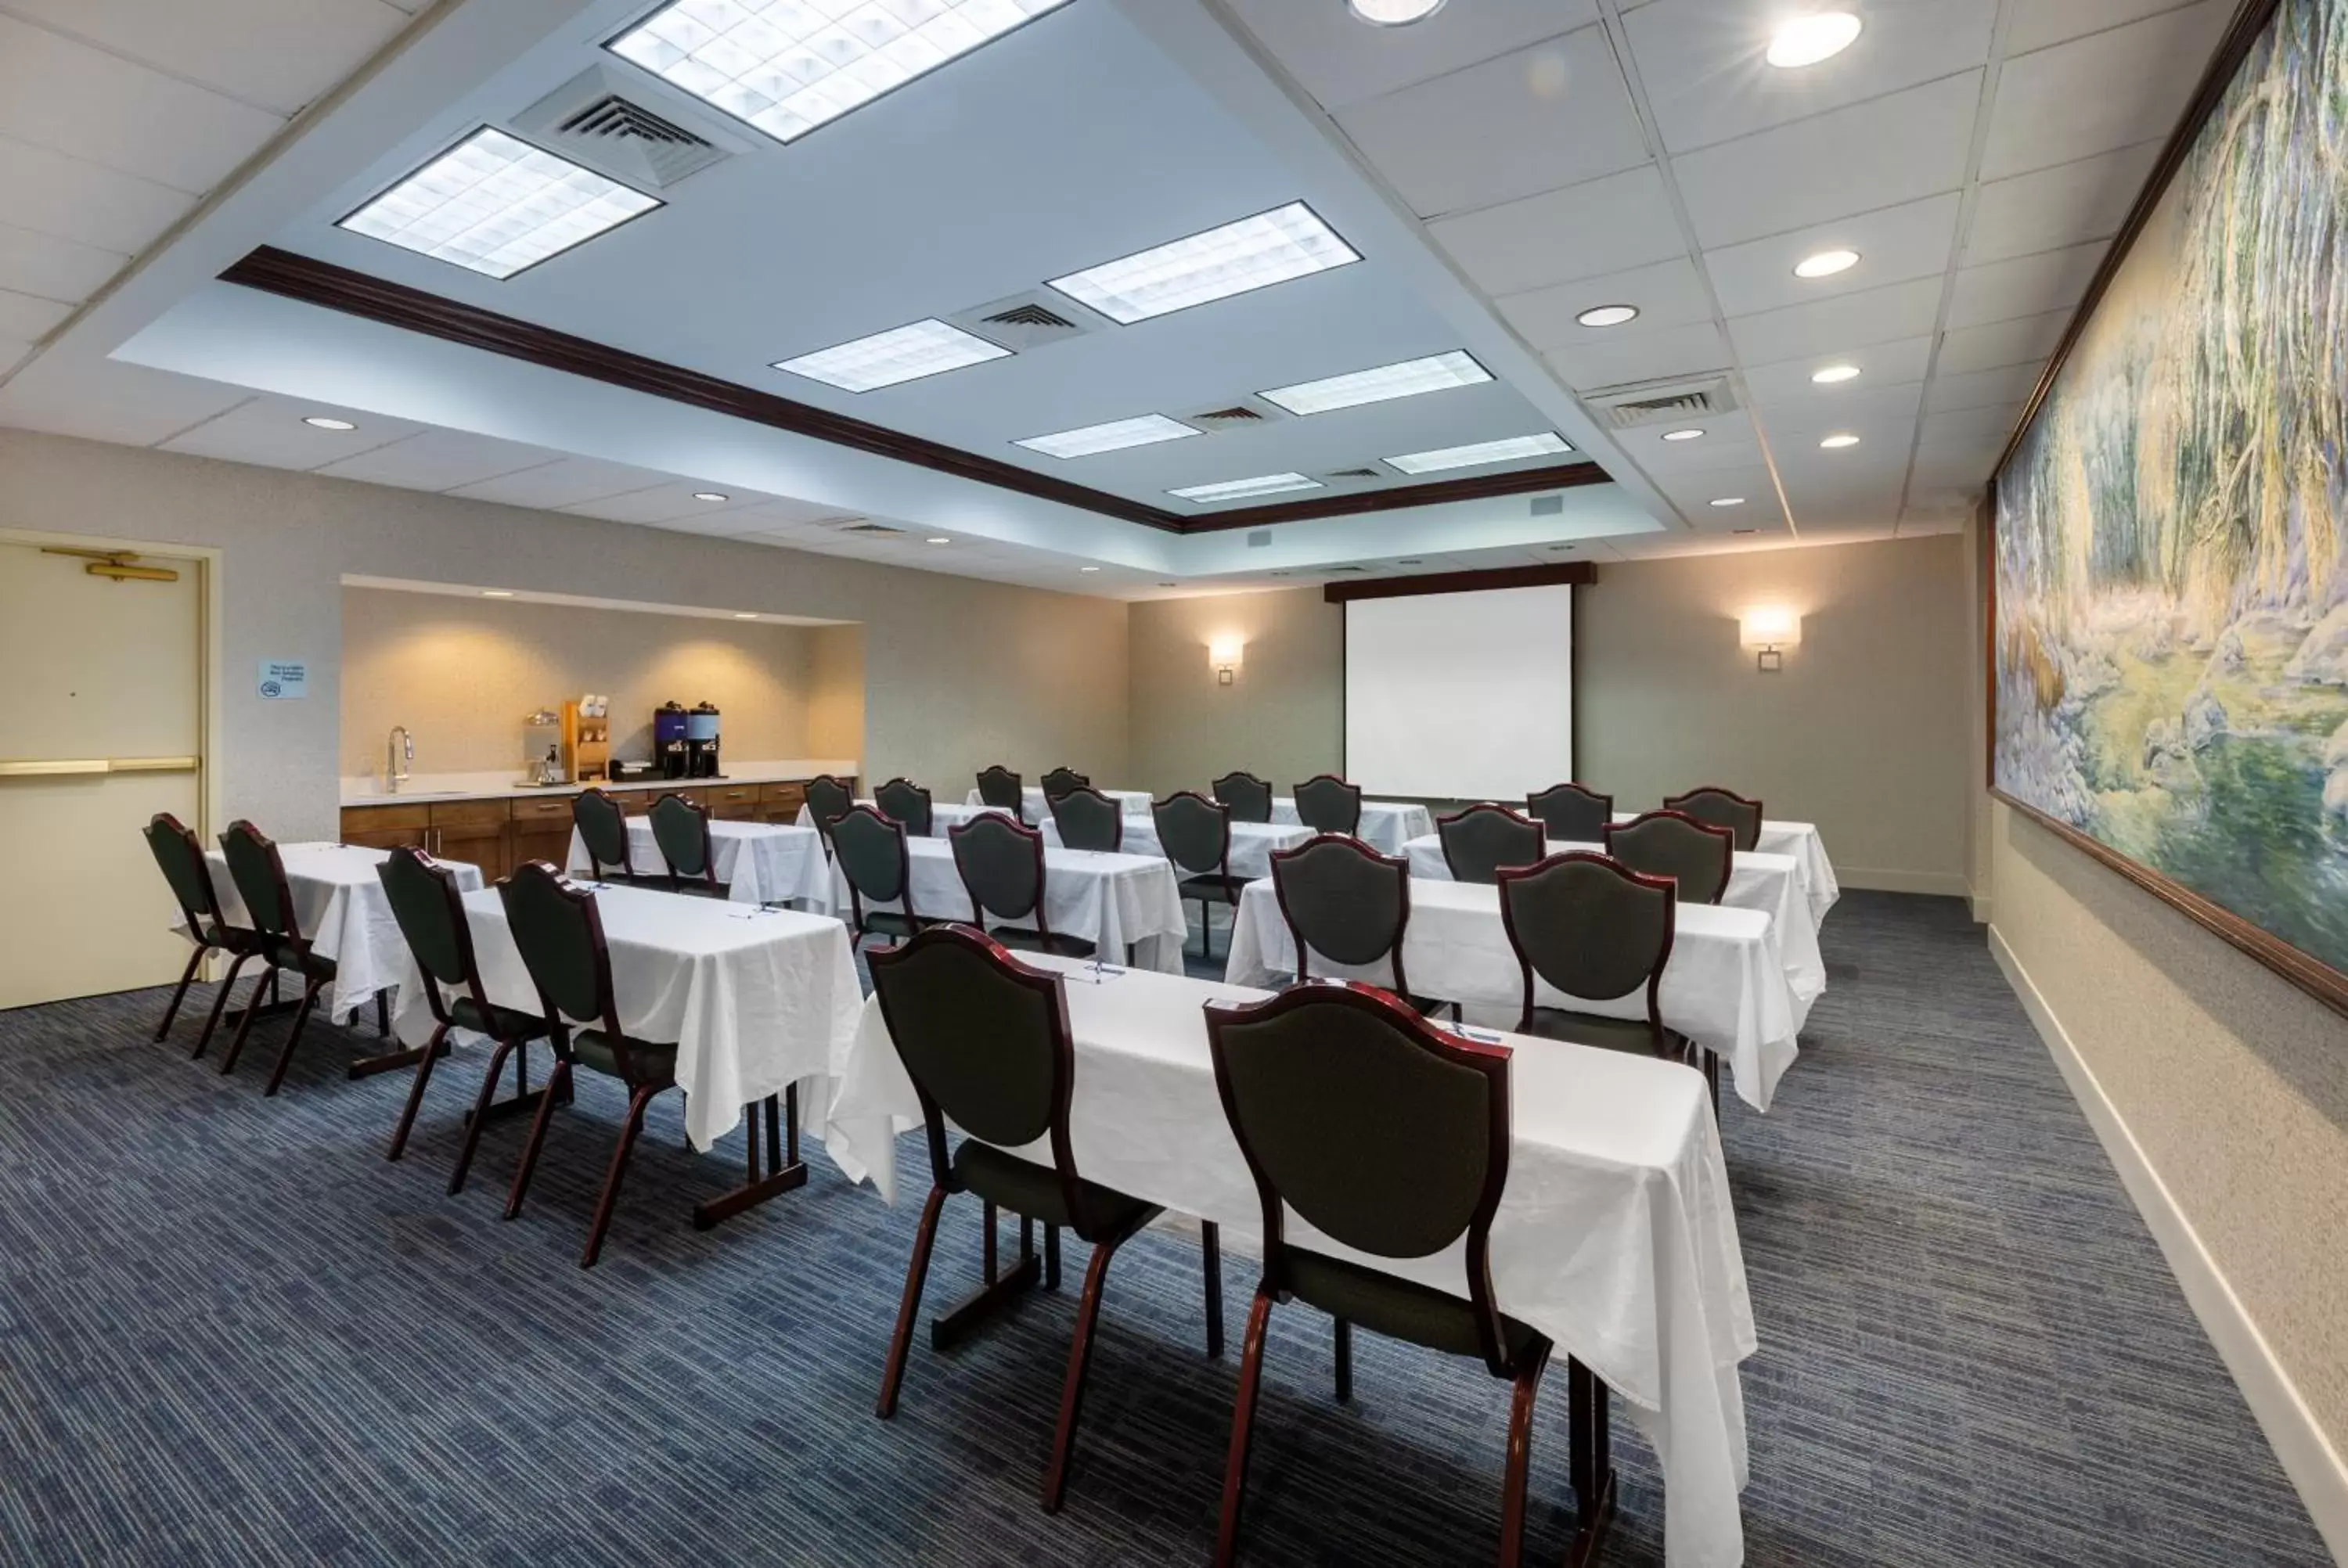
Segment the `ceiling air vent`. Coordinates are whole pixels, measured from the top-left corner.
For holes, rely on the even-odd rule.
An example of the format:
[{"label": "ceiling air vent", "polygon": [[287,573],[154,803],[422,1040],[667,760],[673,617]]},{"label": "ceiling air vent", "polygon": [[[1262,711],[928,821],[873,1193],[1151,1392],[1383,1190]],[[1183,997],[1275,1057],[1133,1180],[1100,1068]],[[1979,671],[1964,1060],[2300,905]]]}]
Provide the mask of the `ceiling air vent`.
[{"label": "ceiling air vent", "polygon": [[1325,477],[1334,480],[1374,479],[1383,477],[1378,469],[1366,466],[1360,466],[1330,471]]},{"label": "ceiling air vent", "polygon": [[1584,395],[1582,400],[1604,425],[1616,429],[1627,429],[1663,421],[1678,421],[1728,412],[1740,406],[1725,372],[1630,384],[1597,389]]},{"label": "ceiling air vent", "polygon": [[1036,291],[983,304],[943,318],[952,324],[1018,353],[1030,352],[1065,340],[1102,331],[1109,324],[1105,318],[1057,295]]},{"label": "ceiling air vent", "polygon": [[902,528],[867,520],[839,527],[836,531],[847,534],[864,536],[899,536],[906,531]]},{"label": "ceiling air vent", "polygon": [[649,92],[642,79],[623,79],[599,67],[587,70],[538,101],[510,122],[514,132],[534,144],[639,189],[664,189],[745,149],[689,109],[671,103],[664,88]]},{"label": "ceiling air vent", "polygon": [[1172,413],[1171,416],[1208,433],[1257,429],[1290,416],[1275,405],[1251,396],[1227,402],[1220,402],[1189,410]]}]

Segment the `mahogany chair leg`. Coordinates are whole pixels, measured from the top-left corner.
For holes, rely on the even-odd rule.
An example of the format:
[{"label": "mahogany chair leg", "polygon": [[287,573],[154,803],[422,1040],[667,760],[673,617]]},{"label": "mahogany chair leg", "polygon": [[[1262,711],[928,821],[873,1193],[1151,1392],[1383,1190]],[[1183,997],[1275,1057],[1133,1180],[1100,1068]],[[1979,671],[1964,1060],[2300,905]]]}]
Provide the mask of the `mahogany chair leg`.
[{"label": "mahogany chair leg", "polygon": [[1046,1289],[1057,1291],[1061,1281],[1060,1227],[1056,1225],[1045,1224],[1044,1239],[1045,1285]]},{"label": "mahogany chair leg", "polygon": [[232,957],[230,968],[220,987],[194,1049],[191,1054],[191,1061],[202,1056],[223,1012],[235,980],[249,955],[239,954]]},{"label": "mahogany chair leg", "polygon": [[306,982],[294,1020],[264,1091],[264,1097],[273,1097],[278,1093],[324,982],[313,979]]},{"label": "mahogany chair leg", "polygon": [[899,1312],[884,1368],[883,1382],[875,1412],[881,1420],[892,1418],[933,1247],[938,1221],[946,1193],[944,1188],[933,1184],[923,1210],[909,1265]]},{"label": "mahogany chair leg", "polygon": [[1570,1473],[1576,1494],[1576,1533],[1566,1561],[1568,1568],[1584,1568],[1595,1560],[1610,1530],[1615,1508],[1615,1476],[1611,1460],[1609,1391],[1604,1382],[1579,1360],[1569,1357]]},{"label": "mahogany chair leg", "polygon": [[1119,1236],[1097,1244],[1087,1267],[1084,1289],[1079,1302],[1051,1460],[1044,1483],[1043,1500],[1045,1512],[1056,1513],[1063,1504],[1097,1316],[1108,1264],[1125,1237]]},{"label": "mahogany chair leg", "polygon": [[[466,1135],[448,1188],[449,1195],[455,1195],[464,1188],[506,1056],[516,1050],[517,1042],[499,1040],[491,1057],[468,1124]],[[419,1075],[426,1070],[430,1060],[428,1054],[425,1063],[419,1064]],[[421,1096],[420,1076],[417,1094]]]},{"label": "mahogany chair leg", "polygon": [[261,1009],[261,996],[263,989],[270,989],[274,1000],[278,971],[272,965],[265,974],[256,979],[220,1071],[223,1076],[232,1073],[243,1048],[253,1022]]},{"label": "mahogany chair leg", "polygon": [[396,1162],[401,1158],[415,1120],[419,1111],[430,1074],[442,1045],[453,1026],[446,1023],[438,1026],[425,1047],[417,1065],[412,1087],[396,1126],[386,1157],[390,1161]]},{"label": "mahogany chair leg", "polygon": [[1242,1360],[1226,1466],[1215,1559],[1216,1568],[1228,1568],[1234,1562],[1241,1511],[1245,1486],[1272,1296],[1260,1284],[1251,1304],[1244,1342]]},{"label": "mahogany chair leg", "polygon": [[533,1118],[530,1132],[515,1175],[502,1217],[510,1221],[518,1214],[534,1171],[553,1108],[560,1097],[555,1091],[557,1083],[567,1087],[571,1075],[570,1061],[559,1060],[551,1076],[546,1095]]},{"label": "mahogany chair leg", "polygon": [[580,1266],[583,1268],[594,1266],[611,1222],[627,1164],[641,1129],[648,1102],[666,1085],[653,1084],[638,1087],[631,1096],[629,1112],[615,1149],[598,1203]]},{"label": "mahogany chair leg", "polygon": [[1352,1358],[1352,1332],[1350,1320],[1340,1317],[1334,1319],[1334,1380],[1336,1399],[1341,1403],[1352,1402],[1353,1395]]},{"label": "mahogany chair leg", "polygon": [[208,949],[200,945],[193,951],[160,1021],[152,1038],[158,1042],[165,1039],[198,969]]},{"label": "mahogany chair leg", "polygon": [[1498,1562],[1500,1568],[1516,1568],[1522,1562],[1532,1423],[1539,1387],[1550,1356],[1550,1346],[1538,1341],[1527,1350],[1514,1383],[1504,1471],[1502,1528]]},{"label": "mahogany chair leg", "polygon": [[1202,1258],[1208,1355],[1212,1358],[1220,1358],[1224,1350],[1224,1331],[1220,1239],[1220,1225],[1214,1222],[1201,1222]]}]

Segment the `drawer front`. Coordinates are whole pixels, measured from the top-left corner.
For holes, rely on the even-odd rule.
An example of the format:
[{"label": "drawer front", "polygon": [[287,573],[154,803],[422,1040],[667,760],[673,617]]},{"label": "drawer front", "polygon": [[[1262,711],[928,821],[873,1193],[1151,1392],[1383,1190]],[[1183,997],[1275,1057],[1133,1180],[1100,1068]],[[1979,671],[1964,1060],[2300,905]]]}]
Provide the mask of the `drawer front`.
[{"label": "drawer front", "polygon": [[422,804],[412,804],[345,807],[341,812],[342,832],[346,840],[354,834],[419,829],[427,825],[429,820],[429,807]]},{"label": "drawer front", "polygon": [[508,821],[510,812],[510,803],[505,799],[436,802],[429,807],[431,825],[439,829],[497,829]]},{"label": "drawer front", "polygon": [[540,825],[524,825],[518,823],[510,842],[510,860],[514,866],[532,860],[542,860],[561,868],[565,863],[569,851],[570,832],[567,826],[551,827]]},{"label": "drawer front", "polygon": [[574,797],[567,795],[516,799],[511,804],[511,819],[518,825],[530,825],[534,827],[548,824],[567,824],[572,820]]}]

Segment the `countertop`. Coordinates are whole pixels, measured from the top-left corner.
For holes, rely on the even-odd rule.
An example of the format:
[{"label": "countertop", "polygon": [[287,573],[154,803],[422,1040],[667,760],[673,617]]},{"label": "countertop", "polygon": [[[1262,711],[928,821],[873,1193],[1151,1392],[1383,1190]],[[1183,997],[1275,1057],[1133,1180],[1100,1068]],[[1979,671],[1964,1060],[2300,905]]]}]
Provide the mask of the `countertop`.
[{"label": "countertop", "polygon": [[[546,786],[519,782],[512,772],[501,770],[485,773],[415,774],[394,792],[387,790],[380,774],[340,779],[340,805],[352,807],[450,801],[576,794],[584,786],[579,784]],[[615,792],[801,781],[827,774],[845,778],[856,776],[860,765],[854,759],[798,759],[728,762],[723,777],[716,779],[629,778],[600,785]]]}]

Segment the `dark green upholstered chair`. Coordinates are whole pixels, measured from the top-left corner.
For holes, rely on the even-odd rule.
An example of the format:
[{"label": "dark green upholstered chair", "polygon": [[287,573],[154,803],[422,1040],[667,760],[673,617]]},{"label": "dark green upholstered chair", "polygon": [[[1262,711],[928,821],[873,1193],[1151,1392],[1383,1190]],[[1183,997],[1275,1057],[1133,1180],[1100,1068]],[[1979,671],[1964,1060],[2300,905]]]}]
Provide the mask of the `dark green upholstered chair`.
[{"label": "dark green upholstered chair", "polygon": [[1548,838],[1567,842],[1591,844],[1602,843],[1604,829],[1612,821],[1613,804],[1612,795],[1597,793],[1577,783],[1566,781],[1527,797],[1528,814],[1543,824]]},{"label": "dark green upholstered chair", "polygon": [[720,898],[728,897],[729,888],[716,878],[707,807],[697,802],[673,793],[665,794],[654,803],[649,814],[654,838],[667,868],[667,884],[669,890]]},{"label": "dark green upholstered chair", "polygon": [[[986,1282],[975,1296],[933,1325],[932,1345],[942,1349],[1037,1279],[1028,1221],[1045,1225],[1044,1284],[1058,1285],[1058,1230],[1064,1225],[1094,1248],[1079,1305],[1054,1444],[1043,1490],[1044,1507],[1055,1512],[1062,1502],[1106,1272],[1117,1249],[1162,1212],[1158,1207],[1083,1179],[1074,1159],[1069,1122],[1075,1076],[1075,1051],[1060,977],[1029,968],[973,927],[941,926],[870,957],[874,990],[891,1040],[922,1102],[933,1179],[920,1221],[876,1409],[883,1420],[893,1416],[943,1203],[952,1194],[973,1191],[983,1203]],[[1219,1229],[1202,1225],[1209,1354],[1221,1354]],[[998,1276],[994,1240],[998,1207],[1022,1216],[1021,1259],[1014,1272]],[[1052,1158],[1045,1164],[1007,1152],[1047,1138]],[[966,1135],[950,1154],[945,1130],[949,1121]]]},{"label": "dark green upholstered chair", "polygon": [[570,1102],[574,1068],[582,1067],[618,1079],[630,1092],[628,1112],[595,1208],[580,1266],[594,1266],[611,1221],[625,1170],[651,1099],[674,1084],[677,1045],[630,1037],[622,1027],[613,992],[610,955],[593,891],[568,882],[546,862],[528,862],[497,884],[513,942],[541,997],[541,1030],[553,1041],[556,1061],[539,1104],[503,1213],[509,1220],[520,1212],[556,1104]]},{"label": "dark green upholstered chair", "polygon": [[[310,938],[304,936],[277,845],[248,821],[239,820],[220,836],[222,849],[240,897],[253,925],[257,955],[272,968],[299,976],[304,985],[303,995],[263,1092],[273,1097],[279,1091],[320,992],[335,981],[338,972],[335,959],[316,953]],[[258,994],[263,981],[258,979],[221,1070],[223,1075],[233,1071],[258,1011]]]},{"label": "dark green upholstered chair", "polygon": [[640,880],[633,863],[630,831],[623,808],[614,797],[601,788],[592,787],[582,790],[572,800],[573,824],[590,859],[589,872],[594,879],[633,884]]},{"label": "dark green upholstered chair", "polygon": [[849,783],[832,775],[825,774],[809,779],[805,785],[805,804],[814,824],[829,850],[832,830],[839,819],[855,805],[854,793]]},{"label": "dark green upholstered chair", "polygon": [[1051,932],[1045,906],[1046,868],[1044,834],[997,813],[982,813],[950,830],[948,835],[956,866],[973,910],[973,922],[983,927],[988,917],[1015,925],[994,929],[990,935],[1007,948],[1079,957],[1094,956],[1095,944],[1076,937]]},{"label": "dark green upholstered chair", "polygon": [[993,809],[1007,812],[1016,819],[1024,821],[1025,799],[1021,775],[1000,764],[993,764],[982,770],[975,775],[982,804]]},{"label": "dark green upholstered chair", "polygon": [[1053,801],[1075,790],[1092,786],[1089,776],[1072,769],[1063,766],[1052,768],[1042,775],[1040,786],[1047,805]]},{"label": "dark green upholstered chair", "polygon": [[915,837],[932,836],[933,825],[932,792],[901,775],[879,786],[875,792],[875,804],[883,815],[904,825],[909,835]]},{"label": "dark green upholstered chair", "polygon": [[1087,785],[1069,792],[1049,802],[1049,807],[1064,848],[1115,853],[1121,852],[1124,814],[1122,803]]},{"label": "dark green upholstered chair", "polygon": [[1602,838],[1608,854],[1637,872],[1675,878],[1680,901],[1717,905],[1725,894],[1734,866],[1734,833],[1673,810],[1660,810],[1643,814],[1627,823],[1609,823]]},{"label": "dark green upholstered chair", "polygon": [[452,1194],[461,1190],[483,1123],[491,1115],[493,1094],[509,1054],[515,1054],[516,1104],[527,1094],[527,1041],[549,1037],[547,1023],[537,1014],[497,1006],[487,999],[456,874],[418,848],[396,846],[376,869],[394,916],[420,972],[424,995],[436,1026],[419,1057],[415,1079],[387,1152],[387,1160],[401,1159],[435,1064],[453,1030],[462,1029],[490,1037],[495,1043],[448,1189]]},{"label": "dark green upholstered chair", "polygon": [[[1509,1050],[1448,1035],[1375,987],[1329,983],[1292,988],[1252,1006],[1205,1006],[1215,1078],[1230,1124],[1259,1192],[1263,1217],[1263,1268],[1248,1320],[1215,1561],[1233,1562],[1271,1311],[1275,1303],[1303,1301],[1336,1319],[1336,1388],[1341,1401],[1351,1398],[1350,1331],[1354,1325],[1427,1348],[1481,1360],[1492,1376],[1513,1382],[1498,1562],[1513,1566],[1522,1559],[1532,1412],[1552,1344],[1531,1327],[1504,1316],[1494,1301],[1488,1241],[1507,1178],[1510,1147]],[[1441,1290],[1286,1241],[1285,1221],[1292,1213],[1323,1235],[1369,1257],[1415,1260],[1463,1245],[1464,1293]],[[1575,1477],[1588,1532],[1601,1528],[1612,1481],[1584,1475],[1578,1461]],[[1572,1389],[1578,1426],[1603,1391],[1576,1365]],[[1389,1129],[1411,1128],[1413,1153],[1397,1159]],[[1594,1470],[1596,1457],[1577,1442],[1576,1460]]]},{"label": "dark green upholstered chair", "polygon": [[1217,901],[1235,909],[1247,879],[1231,875],[1229,868],[1230,829],[1232,815],[1229,805],[1209,800],[1192,791],[1181,791],[1152,804],[1153,820],[1161,850],[1178,873],[1178,890],[1184,899],[1198,898],[1201,910],[1202,957],[1211,957],[1211,905]]},{"label": "dark green upholstered chair", "polygon": [[1725,787],[1705,785],[1663,800],[1663,809],[1680,812],[1707,825],[1729,828],[1734,835],[1735,850],[1749,853],[1756,851],[1764,815],[1763,802],[1746,798]]},{"label": "dark green upholstered chair", "polygon": [[1235,771],[1213,781],[1210,787],[1214,799],[1230,808],[1232,822],[1268,823],[1272,819],[1272,787],[1266,782],[1245,771]]},{"label": "dark green upholstered chair", "polygon": [[[853,804],[831,825],[830,835],[838,866],[850,888],[851,914],[850,929],[853,940],[874,935],[909,938],[928,923],[915,913],[910,893],[910,863],[904,825],[883,815],[870,805]],[[899,907],[893,910],[871,907],[891,903]]]},{"label": "dark green upholstered chair", "polygon": [[1354,968],[1390,962],[1393,982],[1388,989],[1422,1012],[1437,1005],[1408,996],[1403,950],[1409,914],[1409,865],[1405,857],[1385,856],[1351,835],[1322,835],[1290,849],[1274,852],[1270,858],[1275,893],[1296,950],[1296,980],[1308,981],[1310,955]]},{"label": "dark green upholstered chair", "polygon": [[245,961],[259,952],[257,934],[249,927],[232,926],[222,912],[209,866],[197,835],[170,813],[157,813],[142,832],[170,888],[193,948],[191,955],[153,1038],[159,1041],[165,1038],[201,962],[211,951],[229,954],[231,966],[218,990],[192,1055],[201,1058],[215,1029],[233,983]]},{"label": "dark green upholstered chair", "polygon": [[1499,804],[1480,803],[1438,819],[1437,829],[1445,861],[1455,880],[1465,883],[1492,884],[1501,867],[1529,866],[1541,859],[1547,848],[1541,824]]},{"label": "dark green upholstered chair", "polygon": [[1317,833],[1352,835],[1358,833],[1363,796],[1361,789],[1333,774],[1323,774],[1294,785],[1293,796],[1300,823]]}]

